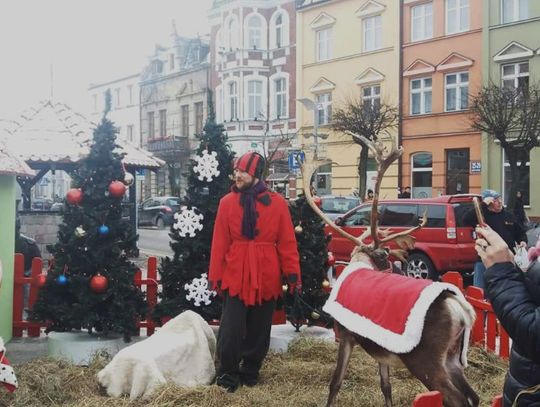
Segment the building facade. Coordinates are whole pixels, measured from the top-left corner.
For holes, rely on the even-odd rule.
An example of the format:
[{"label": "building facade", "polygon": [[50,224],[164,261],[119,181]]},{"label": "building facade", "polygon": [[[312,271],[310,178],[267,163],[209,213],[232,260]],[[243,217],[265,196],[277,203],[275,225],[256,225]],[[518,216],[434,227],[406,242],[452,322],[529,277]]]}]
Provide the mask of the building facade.
[{"label": "building facade", "polygon": [[[331,159],[333,164],[319,170],[316,177],[317,194],[348,195],[359,186],[358,167],[361,146],[353,143],[351,137],[331,130],[332,112],[336,109],[342,109],[351,101],[360,101],[374,105],[383,103],[397,108],[399,101],[399,62],[400,58],[399,23],[399,2],[391,0],[370,0],[361,2],[350,0],[306,0],[298,3],[297,14],[297,48],[298,52],[297,69],[297,119],[299,130],[299,142],[306,146],[313,144],[312,134],[317,132],[318,155]],[[394,163],[388,170],[383,181],[380,194],[385,198],[395,198],[398,184],[398,164]],[[373,176],[376,169],[372,158],[368,160],[368,188],[375,186]],[[397,139],[397,130],[393,129],[388,136]],[[320,134],[329,137],[321,139]]]},{"label": "building facade", "polygon": [[276,178],[270,176],[269,180],[284,181],[288,184],[288,172],[286,160],[286,150],[296,132],[295,77],[296,50],[295,1],[291,0],[215,0],[209,14],[211,30],[211,49],[210,53],[211,69],[210,77],[215,96],[216,119],[224,125],[233,150],[239,155],[249,151],[256,151],[268,157],[275,151],[270,170]]},{"label": "building facade", "polygon": [[482,2],[471,0],[404,0],[402,14],[402,85],[401,94],[402,116],[402,144],[405,150],[402,162],[402,187],[410,186],[412,198],[422,198],[448,194],[479,193],[481,188],[481,134],[472,129],[469,111],[469,96],[477,92],[482,83]]},{"label": "building facade", "polygon": [[[490,1],[484,0],[485,13],[484,14],[483,81],[486,86],[491,82],[506,86],[528,88],[529,84],[538,86],[540,73],[540,39],[537,34],[540,30],[540,2],[532,0],[504,0]],[[514,182],[510,176],[509,165],[499,144],[483,134],[482,145],[482,185],[491,188],[501,191],[505,202],[508,198],[507,193],[510,183]],[[526,211],[530,217],[538,219],[540,215],[540,189],[531,183],[530,176],[518,180],[523,196]],[[527,165],[529,169],[529,174],[540,173],[540,148],[535,148],[531,152]]]},{"label": "building facade", "polygon": [[198,141],[195,135],[201,133],[207,116],[209,91],[208,60],[209,44],[200,38],[186,38],[178,36],[174,28],[171,37],[171,45],[167,47],[156,45],[155,52],[144,69],[140,79],[140,119],[142,144],[146,149],[165,161],[166,165],[156,172],[147,172],[144,181],[144,197],[169,195],[184,196],[187,185],[186,173],[192,152],[198,148]]}]

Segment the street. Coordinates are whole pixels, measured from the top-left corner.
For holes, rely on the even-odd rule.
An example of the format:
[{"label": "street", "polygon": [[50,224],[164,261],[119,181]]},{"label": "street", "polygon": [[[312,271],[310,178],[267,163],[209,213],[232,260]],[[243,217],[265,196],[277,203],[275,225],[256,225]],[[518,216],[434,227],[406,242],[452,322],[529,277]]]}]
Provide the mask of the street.
[{"label": "street", "polygon": [[170,239],[168,235],[169,231],[168,228],[160,230],[150,227],[146,228],[138,228],[137,233],[139,234],[138,247],[143,255],[160,257],[167,256],[172,256],[173,252],[169,245]]}]

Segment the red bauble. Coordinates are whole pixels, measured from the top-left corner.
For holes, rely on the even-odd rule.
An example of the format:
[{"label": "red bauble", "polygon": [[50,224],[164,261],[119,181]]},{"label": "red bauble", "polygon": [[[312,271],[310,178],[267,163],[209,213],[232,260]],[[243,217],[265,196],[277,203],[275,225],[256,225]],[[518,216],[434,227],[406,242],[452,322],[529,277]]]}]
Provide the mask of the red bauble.
[{"label": "red bauble", "polygon": [[101,293],[107,290],[108,286],[108,282],[107,278],[98,273],[98,274],[92,277],[90,281],[90,288],[96,293]]},{"label": "red bauble", "polygon": [[111,196],[116,198],[120,198],[124,196],[126,188],[125,184],[119,181],[112,181],[108,189]]},{"label": "red bauble", "polygon": [[335,263],[335,259],[332,253],[330,253],[328,254],[327,265],[329,266],[333,266]]},{"label": "red bauble", "polygon": [[316,206],[320,208],[322,204],[322,201],[320,197],[316,196],[313,197],[313,202],[314,202]]},{"label": "red bauble", "polygon": [[42,287],[45,285],[46,281],[46,274],[40,274],[35,277],[35,282],[37,286],[41,288]]},{"label": "red bauble", "polygon": [[81,189],[77,188],[74,188],[69,190],[66,196],[66,199],[69,204],[73,205],[77,205],[81,203],[83,198],[83,193]]}]

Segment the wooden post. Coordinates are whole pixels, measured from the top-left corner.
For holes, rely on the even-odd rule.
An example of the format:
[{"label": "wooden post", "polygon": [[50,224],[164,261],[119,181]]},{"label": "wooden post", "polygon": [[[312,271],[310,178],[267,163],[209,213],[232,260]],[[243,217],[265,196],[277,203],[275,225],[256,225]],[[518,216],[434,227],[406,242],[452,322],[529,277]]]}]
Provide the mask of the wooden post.
[{"label": "wooden post", "polygon": [[19,327],[15,327],[16,322],[22,322],[23,318],[24,296],[24,256],[18,252],[14,257],[14,281],[13,304],[13,337],[22,337],[23,329]]}]

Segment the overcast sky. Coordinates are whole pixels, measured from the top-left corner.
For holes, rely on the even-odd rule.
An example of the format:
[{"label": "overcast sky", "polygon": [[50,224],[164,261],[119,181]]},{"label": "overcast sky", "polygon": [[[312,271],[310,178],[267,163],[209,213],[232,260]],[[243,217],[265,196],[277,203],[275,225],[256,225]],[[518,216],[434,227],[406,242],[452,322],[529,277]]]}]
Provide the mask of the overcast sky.
[{"label": "overcast sky", "polygon": [[172,28],[172,21],[175,19],[178,35],[191,36],[209,34],[207,12],[213,0],[0,0],[0,55],[2,62],[0,66],[0,118],[10,118],[42,98],[48,99],[51,93],[51,65],[53,73],[53,89],[54,99],[65,102],[82,112],[87,105],[87,89],[90,83],[99,83],[140,72],[148,57],[152,54],[156,43],[167,45]]}]

